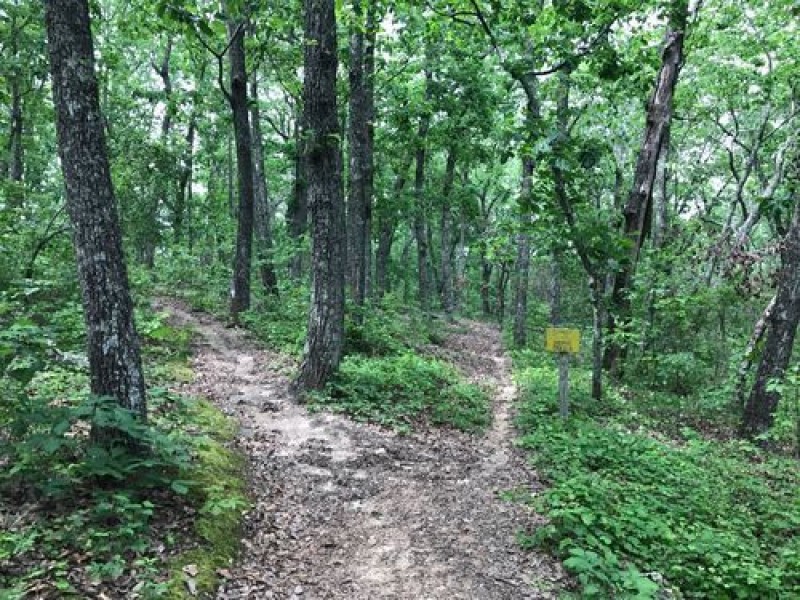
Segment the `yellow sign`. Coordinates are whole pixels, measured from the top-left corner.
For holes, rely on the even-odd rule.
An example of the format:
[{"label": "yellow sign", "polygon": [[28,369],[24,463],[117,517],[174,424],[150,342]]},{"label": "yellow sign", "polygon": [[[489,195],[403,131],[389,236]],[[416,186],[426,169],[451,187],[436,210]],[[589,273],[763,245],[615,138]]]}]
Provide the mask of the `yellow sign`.
[{"label": "yellow sign", "polygon": [[563,353],[578,353],[580,348],[580,333],[578,329],[560,328],[546,328],[545,349],[550,352]]}]

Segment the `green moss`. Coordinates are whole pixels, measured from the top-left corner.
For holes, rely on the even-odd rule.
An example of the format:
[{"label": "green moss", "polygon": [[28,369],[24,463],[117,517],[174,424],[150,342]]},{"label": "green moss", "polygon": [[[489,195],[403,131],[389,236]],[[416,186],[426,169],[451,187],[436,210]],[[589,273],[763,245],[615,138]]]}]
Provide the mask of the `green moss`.
[{"label": "green moss", "polygon": [[199,400],[192,409],[192,422],[205,436],[198,442],[195,465],[185,478],[195,482],[193,492],[200,507],[195,526],[195,533],[201,545],[176,557],[171,561],[170,570],[171,575],[165,597],[171,600],[194,598],[212,598],[217,585],[217,570],[230,566],[238,550],[243,510],[248,506],[244,476],[245,461],[243,456],[225,446],[236,435],[236,424],[208,402]]}]

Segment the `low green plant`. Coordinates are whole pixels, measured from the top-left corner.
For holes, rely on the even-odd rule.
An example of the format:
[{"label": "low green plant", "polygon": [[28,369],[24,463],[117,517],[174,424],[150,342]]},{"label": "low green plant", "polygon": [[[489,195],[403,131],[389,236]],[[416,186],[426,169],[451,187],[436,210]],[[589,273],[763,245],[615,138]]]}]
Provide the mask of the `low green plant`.
[{"label": "low green plant", "polygon": [[241,323],[260,340],[272,348],[294,355],[299,355],[302,351],[306,335],[308,312],[308,290],[304,285],[280,290],[281,294],[278,298],[267,296],[261,299],[258,308],[241,314]]},{"label": "low green plant", "polygon": [[555,375],[552,369],[526,369],[520,380],[523,401],[520,421],[525,432],[520,442],[542,474],[550,480],[550,488],[535,500],[537,508],[548,517],[549,523],[523,539],[528,544],[547,547],[556,553],[581,584],[580,597],[615,597],[656,598],[660,589],[669,588],[687,598],[788,598],[800,596],[800,504],[797,493],[800,480],[795,461],[762,454],[746,443],[707,441],[688,427],[682,430],[680,439],[666,439],[625,418],[615,419],[611,410],[598,417],[582,407],[583,392],[578,393],[578,410],[566,423],[555,414]]},{"label": "low green plant", "polygon": [[479,431],[489,424],[491,416],[488,397],[481,389],[462,380],[454,368],[439,360],[422,357],[410,351],[399,355],[383,357],[348,356],[343,361],[337,374],[323,393],[311,396],[311,406],[345,413],[357,419],[378,423],[403,432],[422,424],[446,425],[465,431]]},{"label": "low green plant", "polygon": [[[0,590],[23,590],[43,580],[53,587],[58,579],[52,569],[41,571],[23,565],[51,564],[58,556],[72,555],[85,557],[88,577],[99,580],[113,580],[134,569],[144,589],[150,589],[154,597],[184,598],[182,583],[176,586],[157,582],[164,566],[158,560],[157,541],[152,539],[149,523],[163,504],[183,503],[197,511],[196,536],[201,542],[189,553],[173,558],[173,572],[181,573],[180,566],[191,564],[198,565],[197,589],[212,590],[217,569],[227,566],[236,553],[241,514],[248,505],[244,487],[242,458],[222,444],[233,435],[233,425],[207,402],[185,400],[156,388],[151,422],[147,427],[109,400],[95,397],[75,406],[53,407],[38,405],[38,418],[19,429],[16,439],[4,440],[0,459],[9,465],[0,478],[0,499],[8,500],[18,497],[35,497],[44,503],[31,519],[0,535],[0,561],[20,565],[11,576],[0,576]],[[94,443],[86,432],[93,426],[114,429],[134,444]]]}]

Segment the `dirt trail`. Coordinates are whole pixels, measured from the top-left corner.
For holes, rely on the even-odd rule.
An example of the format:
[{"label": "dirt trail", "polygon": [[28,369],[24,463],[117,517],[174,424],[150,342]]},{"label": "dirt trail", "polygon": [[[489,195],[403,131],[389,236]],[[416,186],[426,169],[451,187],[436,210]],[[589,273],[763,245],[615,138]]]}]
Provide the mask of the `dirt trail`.
[{"label": "dirt trail", "polygon": [[194,313],[172,301],[167,308],[179,323],[193,327],[197,334],[193,366],[197,376],[187,391],[213,398],[221,409],[241,422],[241,448],[248,454],[254,507],[246,517],[242,556],[218,591],[217,599],[400,599],[417,600],[554,598],[565,577],[561,568],[546,555],[519,550],[514,534],[541,521],[523,505],[502,500],[500,493],[514,488],[537,492],[540,484],[512,443],[511,404],[515,394],[508,360],[503,354],[498,331],[482,323],[465,322],[451,331],[436,352],[455,363],[469,378],[494,389],[494,426],[482,437],[441,430],[403,436],[335,415],[311,414],[291,401],[286,391],[289,374],[295,366],[286,358],[260,349],[239,330],[226,329],[207,315]]}]

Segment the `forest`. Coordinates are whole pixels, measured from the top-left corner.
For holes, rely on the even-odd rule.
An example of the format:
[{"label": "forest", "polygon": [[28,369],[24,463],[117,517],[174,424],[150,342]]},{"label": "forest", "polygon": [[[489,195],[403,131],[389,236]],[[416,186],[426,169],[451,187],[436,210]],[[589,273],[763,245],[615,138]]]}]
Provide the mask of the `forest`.
[{"label": "forest", "polygon": [[[800,362],[795,350],[800,311],[800,6],[793,0],[285,0],[0,0],[0,581],[0,600],[67,598],[520,599],[533,598],[800,599]],[[569,344],[550,343],[560,329],[569,331]]]}]

